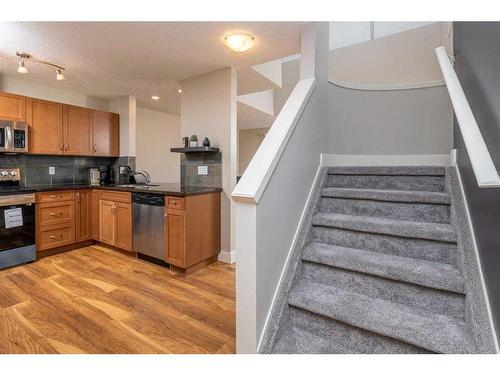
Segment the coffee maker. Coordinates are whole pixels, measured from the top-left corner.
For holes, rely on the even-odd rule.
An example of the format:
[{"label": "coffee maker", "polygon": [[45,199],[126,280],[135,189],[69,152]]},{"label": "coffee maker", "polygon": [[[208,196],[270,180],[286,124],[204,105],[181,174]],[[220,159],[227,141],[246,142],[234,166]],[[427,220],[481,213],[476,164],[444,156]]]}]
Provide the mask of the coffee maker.
[{"label": "coffee maker", "polygon": [[113,182],[112,170],[110,166],[104,165],[100,165],[98,166],[99,174],[99,183],[101,186],[106,185],[111,185]]}]

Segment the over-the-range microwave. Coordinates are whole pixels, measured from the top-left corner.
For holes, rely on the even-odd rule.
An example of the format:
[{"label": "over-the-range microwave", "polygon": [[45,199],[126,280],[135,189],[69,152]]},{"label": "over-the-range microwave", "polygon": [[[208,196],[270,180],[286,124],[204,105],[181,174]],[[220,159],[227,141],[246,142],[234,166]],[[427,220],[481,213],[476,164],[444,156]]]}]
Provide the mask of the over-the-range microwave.
[{"label": "over-the-range microwave", "polygon": [[28,152],[28,124],[24,122],[20,122],[0,120],[0,152],[7,153],[24,153]]}]

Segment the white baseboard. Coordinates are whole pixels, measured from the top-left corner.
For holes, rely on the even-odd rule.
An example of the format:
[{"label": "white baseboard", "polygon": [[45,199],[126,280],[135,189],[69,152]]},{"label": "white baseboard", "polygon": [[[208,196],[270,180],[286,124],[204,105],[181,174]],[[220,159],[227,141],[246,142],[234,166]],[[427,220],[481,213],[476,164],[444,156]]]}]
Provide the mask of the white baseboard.
[{"label": "white baseboard", "polygon": [[[463,185],[459,169],[457,164],[455,163],[454,167],[455,169],[459,186],[464,202],[466,218],[472,238],[473,249],[478,266],[479,270],[479,274],[484,298],[486,302],[487,312],[489,322],[493,335],[495,348],[497,354],[500,353],[500,349],[496,332],[495,326],[493,322],[493,318],[486,285],[484,279],[483,273],[476,240],[469,209],[467,199]],[[456,148],[455,153],[455,159],[456,157]]]},{"label": "white baseboard", "polygon": [[225,263],[231,264],[235,263],[236,259],[236,251],[221,251],[218,256],[218,261]]},{"label": "white baseboard", "polygon": [[450,154],[422,155],[360,155],[338,154],[321,154],[322,163],[324,167],[345,166],[450,166]]}]

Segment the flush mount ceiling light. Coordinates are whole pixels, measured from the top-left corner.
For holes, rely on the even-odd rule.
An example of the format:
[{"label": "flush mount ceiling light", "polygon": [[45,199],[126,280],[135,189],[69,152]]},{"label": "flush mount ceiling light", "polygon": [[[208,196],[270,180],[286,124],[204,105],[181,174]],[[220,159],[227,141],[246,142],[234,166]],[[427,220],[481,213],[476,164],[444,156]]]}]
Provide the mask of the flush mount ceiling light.
[{"label": "flush mount ceiling light", "polygon": [[251,35],[246,33],[234,33],[224,36],[224,42],[227,47],[234,51],[239,52],[243,52],[249,49],[253,46],[255,38]]},{"label": "flush mount ceiling light", "polygon": [[30,63],[36,63],[51,67],[56,69],[56,80],[60,81],[65,79],[63,72],[65,68],[60,66],[43,60],[37,59],[28,53],[24,52],[16,52],[16,56],[0,54],[0,57],[16,60],[18,61],[18,65],[17,72],[23,74],[27,74],[28,70],[26,64],[29,60]]},{"label": "flush mount ceiling light", "polygon": [[182,93],[182,89],[178,89],[178,93]]},{"label": "flush mount ceiling light", "polygon": [[151,99],[154,100],[158,100],[161,98],[158,96],[152,96]]}]

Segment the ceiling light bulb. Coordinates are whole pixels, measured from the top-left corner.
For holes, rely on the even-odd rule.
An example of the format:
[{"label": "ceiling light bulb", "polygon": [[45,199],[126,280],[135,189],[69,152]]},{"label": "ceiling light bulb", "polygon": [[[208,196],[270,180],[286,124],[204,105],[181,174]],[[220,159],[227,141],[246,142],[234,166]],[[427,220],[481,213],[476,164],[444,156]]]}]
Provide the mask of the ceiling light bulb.
[{"label": "ceiling light bulb", "polygon": [[20,73],[24,74],[28,73],[28,69],[26,68],[24,60],[21,60],[19,63],[18,70],[17,68],[18,73]]},{"label": "ceiling light bulb", "polygon": [[152,96],[151,99],[154,100],[158,100],[161,98],[158,96]]},{"label": "ceiling light bulb", "polygon": [[57,69],[56,70],[56,79],[59,80],[64,80],[65,78],[61,69],[59,68]]},{"label": "ceiling light bulb", "polygon": [[242,52],[247,50],[251,48],[254,42],[254,37],[248,34],[244,33],[234,33],[236,34],[231,34],[224,37],[224,40],[227,47],[237,52]]},{"label": "ceiling light bulb", "polygon": [[182,93],[182,89],[178,89],[178,93]]}]

